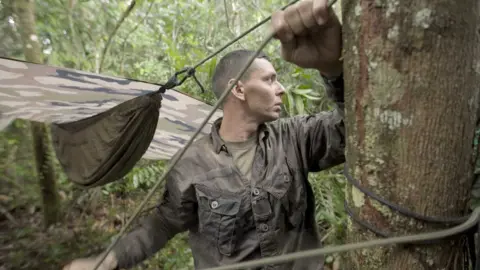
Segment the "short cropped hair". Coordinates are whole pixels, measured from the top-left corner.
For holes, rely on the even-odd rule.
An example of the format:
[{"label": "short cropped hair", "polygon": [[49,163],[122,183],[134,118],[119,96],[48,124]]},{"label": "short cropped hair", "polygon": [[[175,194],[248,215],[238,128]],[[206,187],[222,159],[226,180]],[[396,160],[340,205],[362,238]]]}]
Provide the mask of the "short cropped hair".
[{"label": "short cropped hair", "polygon": [[[229,80],[236,78],[241,71],[245,66],[250,58],[255,55],[255,51],[245,50],[236,50],[226,54],[221,58],[216,67],[212,79],[212,84],[213,92],[218,100],[227,89]],[[245,73],[240,79],[248,79],[251,73],[254,69],[251,64]],[[256,59],[260,58],[264,59],[269,60],[267,56],[262,52],[258,54]]]}]

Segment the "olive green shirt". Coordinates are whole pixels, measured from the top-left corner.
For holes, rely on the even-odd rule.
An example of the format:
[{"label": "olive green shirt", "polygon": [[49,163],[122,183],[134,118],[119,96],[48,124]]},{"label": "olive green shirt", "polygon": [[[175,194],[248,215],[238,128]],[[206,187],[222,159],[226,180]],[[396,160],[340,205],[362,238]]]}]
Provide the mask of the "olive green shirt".
[{"label": "olive green shirt", "polygon": [[[248,158],[242,160],[242,156],[249,156],[251,152],[231,152],[218,134],[221,118],[215,121],[210,134],[195,141],[168,175],[162,201],[154,212],[144,220],[141,225],[121,239],[114,249],[119,261],[119,268],[129,268],[148,258],[165,246],[168,241],[178,233],[188,231],[190,244],[196,269],[202,269],[321,247],[321,238],[318,234],[315,218],[315,202],[313,192],[308,179],[308,173],[326,169],[344,162],[345,132],[343,116],[343,80],[334,88],[331,84],[327,91],[328,96],[336,103],[336,109],[328,112],[284,118],[261,125],[258,130],[251,171],[244,169],[249,167]],[[323,258],[314,257],[265,267],[260,269],[291,270],[314,270],[323,269]],[[251,176],[249,181],[242,171]]]},{"label": "olive green shirt", "polygon": [[237,142],[230,142],[224,140],[227,150],[231,153],[233,161],[236,167],[243,176],[250,182],[251,178],[252,166],[257,145],[257,138],[256,134],[249,138],[245,141]]}]

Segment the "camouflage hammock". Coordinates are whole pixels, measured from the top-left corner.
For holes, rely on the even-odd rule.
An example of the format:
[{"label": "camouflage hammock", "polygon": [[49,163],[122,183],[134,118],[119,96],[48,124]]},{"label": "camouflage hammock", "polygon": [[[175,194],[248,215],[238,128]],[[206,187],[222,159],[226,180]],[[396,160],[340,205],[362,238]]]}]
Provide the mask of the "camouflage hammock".
[{"label": "camouflage hammock", "polygon": [[[8,59],[0,59],[0,131],[7,127],[13,119],[22,119],[49,123],[56,156],[70,180],[76,184],[86,187],[100,186],[118,180],[129,172],[139,159],[170,159],[192,136],[212,108],[207,104],[174,90],[161,94],[157,91],[161,86],[152,84],[73,70],[29,63]],[[203,130],[203,135],[208,132],[214,119],[221,116],[221,112],[217,112],[215,116]]]}]

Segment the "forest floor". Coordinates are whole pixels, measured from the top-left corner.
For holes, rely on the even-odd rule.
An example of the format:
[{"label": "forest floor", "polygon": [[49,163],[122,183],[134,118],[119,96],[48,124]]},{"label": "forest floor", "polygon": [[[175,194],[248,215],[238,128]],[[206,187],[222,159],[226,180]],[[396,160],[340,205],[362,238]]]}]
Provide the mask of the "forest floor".
[{"label": "forest floor", "polygon": [[[71,260],[76,258],[92,256],[104,251],[112,239],[119,231],[141,200],[141,195],[134,199],[130,198],[126,199],[112,196],[108,199],[103,198],[94,205],[90,204],[86,207],[81,208],[66,201],[62,218],[60,222],[45,229],[43,225],[43,213],[37,205],[25,205],[6,208],[11,198],[1,194],[0,200],[3,215],[0,215],[0,270],[7,270],[60,269]],[[176,236],[159,254],[134,269],[192,269],[191,253],[186,241],[186,234]]]}]

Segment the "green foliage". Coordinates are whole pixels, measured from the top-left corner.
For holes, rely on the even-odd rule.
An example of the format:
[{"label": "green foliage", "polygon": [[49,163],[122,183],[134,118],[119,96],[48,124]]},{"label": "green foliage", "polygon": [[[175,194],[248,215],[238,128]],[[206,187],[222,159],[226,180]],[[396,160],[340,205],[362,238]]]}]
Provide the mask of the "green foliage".
[{"label": "green foliage", "polygon": [[29,124],[24,121],[14,121],[5,132],[0,133],[0,169],[2,172],[0,175],[0,194],[4,196],[3,200],[9,203],[7,207],[13,209],[27,204],[34,205],[39,205],[40,196],[38,186],[27,185],[28,181],[35,173],[35,165],[32,158],[31,139],[27,129]]},{"label": "green foliage", "polygon": [[283,98],[284,107],[288,115],[292,116],[299,114],[312,114],[321,110],[325,110],[329,109],[330,102],[325,96],[325,86],[321,80],[317,71],[304,70],[296,66],[291,76],[295,80],[295,84],[291,84],[287,86],[285,94],[282,98]]},{"label": "green foliage", "polygon": [[310,174],[310,180],[316,199],[316,219],[321,229],[324,230],[327,243],[332,244],[337,244],[342,242],[344,235],[344,225],[346,221],[346,216],[344,208],[344,189],[346,185],[345,179],[342,173],[340,166],[318,173]]},{"label": "green foliage", "polygon": [[161,269],[178,270],[189,269],[193,269],[193,258],[190,249],[188,245],[188,233],[181,233],[173,238],[162,251],[156,254],[150,259],[142,264],[142,265],[135,268],[135,270],[148,269],[159,269],[160,266]]},{"label": "green foliage", "polygon": [[[124,16],[130,1],[110,0],[106,1],[54,0],[36,1],[36,28],[42,47],[45,64],[96,72],[100,70],[100,60],[104,57],[102,73],[156,83],[164,83],[176,71],[184,67],[194,65],[287,2],[282,0],[224,1],[191,0],[178,2],[168,1],[138,0],[130,13],[120,25],[119,19]],[[76,238],[67,237],[66,232],[40,235],[33,222],[25,221],[21,230],[10,229],[23,240],[41,244],[46,236],[49,240],[42,252],[36,252],[37,259],[27,266],[21,261],[35,253],[36,245],[29,249],[21,249],[11,254],[13,269],[58,269],[60,264],[75,257],[93,255],[107,245],[105,240],[117,232],[145,195],[164,172],[166,163],[158,161],[140,161],[130,173],[117,182],[109,184],[98,189],[83,191],[72,184],[62,171],[58,161],[54,158],[59,190],[66,219],[58,228],[74,228]],[[0,134],[0,155],[2,172],[0,190],[9,211],[20,211],[16,218],[28,216],[25,212],[37,213],[40,203],[38,187],[35,181],[27,124],[21,121],[15,121],[8,131]],[[270,57],[286,90],[284,97],[285,116],[311,113],[331,109],[331,104],[325,97],[324,87],[318,72],[299,68],[282,60],[278,41],[272,41],[263,51]],[[317,221],[325,236],[325,243],[330,244],[342,242],[345,217],[343,209],[343,178],[337,168],[309,176],[317,201]],[[267,23],[197,69],[195,73],[206,89],[206,93],[201,93],[199,88],[193,80],[187,80],[178,90],[211,104],[216,101],[211,89],[210,79],[218,59],[230,50],[241,48],[255,50],[270,28]],[[166,247],[136,269],[191,269],[193,264],[190,250],[187,243],[188,234],[184,233],[173,238]],[[11,12],[12,0],[1,0],[0,5],[0,51],[3,56],[24,60],[16,18]],[[157,203],[162,194],[160,189],[155,197],[149,204],[149,209]],[[111,42],[106,55],[102,55],[109,38]],[[113,31],[118,25],[118,31],[112,36]]]},{"label": "green foliage", "polygon": [[106,195],[113,193],[120,192],[128,192],[134,190],[143,190],[145,191],[151,188],[160,177],[163,173],[165,166],[165,161],[153,161],[141,160],[124,178],[117,182],[110,183],[102,187],[102,192]]}]

